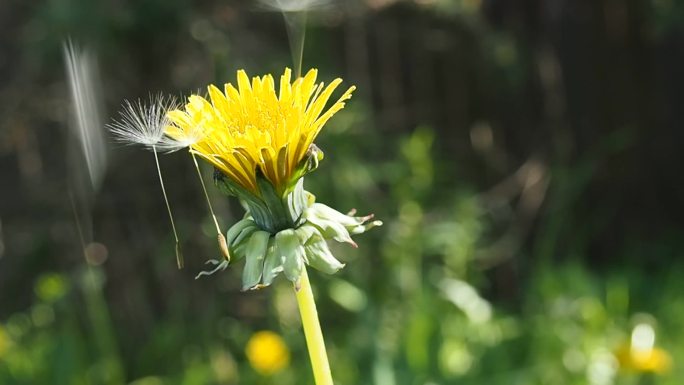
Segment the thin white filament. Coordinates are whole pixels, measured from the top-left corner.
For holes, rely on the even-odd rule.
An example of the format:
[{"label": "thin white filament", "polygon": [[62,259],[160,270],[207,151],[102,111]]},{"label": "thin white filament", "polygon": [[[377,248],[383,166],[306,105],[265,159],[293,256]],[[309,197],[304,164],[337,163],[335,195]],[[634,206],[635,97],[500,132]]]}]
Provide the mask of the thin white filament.
[{"label": "thin white filament", "polygon": [[286,12],[303,12],[320,9],[328,8],[333,5],[333,0],[259,0],[260,5],[267,10]]},{"label": "thin white filament", "polygon": [[290,43],[296,78],[301,77],[306,29],[306,23],[307,17],[305,12],[295,13],[282,12],[286,23],[286,27]]},{"label": "thin white filament", "polygon": [[72,106],[72,113],[76,122],[70,126],[81,145],[92,189],[98,187],[106,164],[106,143],[101,129],[102,125],[100,110],[100,95],[98,91],[98,76],[97,65],[94,55],[86,50],[81,50],[69,41],[63,44],[63,51],[70,91]]},{"label": "thin white filament", "polygon": [[177,104],[174,98],[170,97],[165,97],[160,94],[156,96],[150,95],[149,104],[144,104],[139,100],[134,103],[126,100],[120,113],[120,120],[112,122],[108,126],[116,141],[127,144],[138,144],[143,145],[150,149],[160,147],[165,150],[169,150],[172,145],[169,141],[162,142],[165,128],[170,124],[167,114],[168,111],[176,108]]}]

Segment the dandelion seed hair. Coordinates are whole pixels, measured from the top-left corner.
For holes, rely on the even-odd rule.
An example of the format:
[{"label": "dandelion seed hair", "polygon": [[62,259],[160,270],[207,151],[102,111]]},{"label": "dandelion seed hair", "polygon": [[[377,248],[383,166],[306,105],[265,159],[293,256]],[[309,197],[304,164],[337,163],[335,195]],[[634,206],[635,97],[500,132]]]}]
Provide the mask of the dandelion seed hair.
[{"label": "dandelion seed hair", "polygon": [[120,118],[107,125],[115,140],[120,143],[142,145],[151,150],[158,150],[166,147],[161,142],[166,128],[170,123],[167,114],[168,111],[175,109],[178,105],[175,98],[158,94],[149,96],[149,102],[145,104],[142,100],[138,99],[135,103],[128,100],[124,101],[123,108],[119,113]]},{"label": "dandelion seed hair", "polygon": [[162,192],[175,240],[175,253],[179,270],[184,266],[184,262],[178,235],[165,187],[158,158],[158,146],[168,146],[161,143],[164,132],[169,123],[167,112],[177,106],[176,99],[159,94],[155,96],[150,95],[148,105],[139,100],[135,103],[126,100],[120,113],[120,120],[116,120],[107,126],[117,142],[128,144],[140,144],[154,153],[155,163]]}]

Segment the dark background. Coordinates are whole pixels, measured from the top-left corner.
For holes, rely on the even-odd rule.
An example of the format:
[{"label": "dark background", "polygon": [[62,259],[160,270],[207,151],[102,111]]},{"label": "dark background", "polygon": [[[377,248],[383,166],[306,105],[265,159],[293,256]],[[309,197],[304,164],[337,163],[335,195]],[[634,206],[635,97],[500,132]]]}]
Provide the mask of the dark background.
[{"label": "dark background", "polygon": [[[320,200],[342,211],[355,207],[362,213],[374,212],[386,225],[358,238],[359,250],[335,246],[334,252],[348,266],[334,277],[311,273],[334,375],[339,384],[675,384],[684,374],[678,363],[684,356],[682,273],[684,198],[683,172],[684,4],[674,0],[637,1],[353,0],[321,3],[308,16],[303,68],[317,67],[323,81],[339,76],[358,88],[348,106],[331,120],[316,142],[327,154],[318,171],[307,178],[307,186]],[[98,62],[103,124],[115,117],[124,99],[146,98],[149,93],[188,94],[217,83],[234,82],[236,69],[245,68],[250,75],[277,74],[293,63],[283,15],[251,1],[5,1],[0,5],[0,383],[283,384],[313,382],[291,288],[284,280],[260,292],[240,293],[240,264],[209,278],[193,280],[206,259],[218,257],[212,224],[190,157],[183,152],[161,157],[161,165],[184,249],[186,269],[176,270],[172,238],[151,152],[109,143],[107,168],[97,189],[83,182],[84,162],[71,132],[70,99],[62,49],[67,38],[95,53]],[[274,378],[259,375],[245,358],[244,347],[252,332],[270,329],[282,335],[292,353],[290,365]],[[654,363],[650,371],[621,356],[634,325],[647,324],[656,331],[656,351],[672,360],[669,371]],[[242,216],[240,205],[209,188],[224,231]]]}]

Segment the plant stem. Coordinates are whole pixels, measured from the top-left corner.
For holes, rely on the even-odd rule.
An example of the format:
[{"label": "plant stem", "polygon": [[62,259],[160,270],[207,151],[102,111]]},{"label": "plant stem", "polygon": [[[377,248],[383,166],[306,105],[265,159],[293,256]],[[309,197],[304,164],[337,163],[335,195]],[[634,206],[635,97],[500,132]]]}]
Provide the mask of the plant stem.
[{"label": "plant stem", "polygon": [[306,340],[315,380],[315,385],[333,385],[332,377],[317,312],[315,302],[306,270],[305,266],[302,271],[299,283],[300,285],[298,290],[295,286],[295,292],[299,308]]}]

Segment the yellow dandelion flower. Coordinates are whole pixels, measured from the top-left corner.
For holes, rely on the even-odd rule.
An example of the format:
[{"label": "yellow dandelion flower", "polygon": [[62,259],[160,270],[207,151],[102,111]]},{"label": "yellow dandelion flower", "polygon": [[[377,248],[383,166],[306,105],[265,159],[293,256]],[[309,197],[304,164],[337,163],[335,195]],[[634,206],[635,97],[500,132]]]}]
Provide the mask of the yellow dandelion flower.
[{"label": "yellow dandelion flower", "polygon": [[261,173],[272,185],[280,196],[302,175],[297,175],[297,170],[323,126],[333,115],[344,107],[344,102],[350,98],[355,87],[351,87],[325,111],[327,102],[342,80],[338,78],[325,87],[323,83],[316,83],[317,69],[312,69],[306,75],[291,82],[291,71],[287,68],[280,78],[278,93],[273,77],[269,75],[252,78],[251,83],[244,69],[237,72],[237,89],[231,84],[226,84],[223,92],[213,85],[208,86],[209,99],[196,95],[190,96],[184,110],[174,110],[167,113],[172,123],[165,132],[170,138],[183,138],[187,132],[202,130],[201,138],[190,146],[191,150],[209,162],[239,186],[257,197],[262,195],[257,180],[257,172]]},{"label": "yellow dandelion flower", "polygon": [[[255,289],[270,285],[280,272],[297,285],[305,263],[327,273],[332,274],[345,266],[330,253],[326,241],[332,239],[356,246],[350,235],[360,234],[373,227],[381,225],[381,221],[371,221],[372,215],[361,216],[345,215],[327,206],[315,203],[315,197],[303,188],[303,176],[317,168],[322,155],[313,142],[327,121],[345,105],[356,87],[349,87],[335,102],[327,103],[342,80],[338,78],[327,85],[317,82],[317,69],[311,69],[304,76],[292,81],[290,69],[286,68],[280,79],[277,91],[276,83],[271,75],[249,78],[244,70],[237,71],[237,88],[230,83],[226,84],[223,91],[212,85],[208,86],[208,96],[191,95],[183,109],[175,109],[166,113],[169,121],[164,133],[171,140],[188,145],[193,155],[198,155],[215,167],[214,180],[219,188],[228,194],[237,196],[246,207],[247,215],[227,231],[224,248],[234,261],[245,258],[246,262],[243,272],[243,290]],[[197,277],[212,274],[227,268],[229,261],[208,260],[214,266],[213,270],[200,272]]]},{"label": "yellow dandelion flower", "polygon": [[280,371],[289,365],[290,353],[282,338],[277,334],[271,331],[259,331],[251,336],[246,346],[246,355],[251,366],[258,372],[263,375],[271,375]]}]

